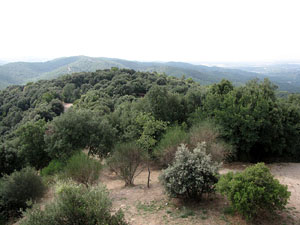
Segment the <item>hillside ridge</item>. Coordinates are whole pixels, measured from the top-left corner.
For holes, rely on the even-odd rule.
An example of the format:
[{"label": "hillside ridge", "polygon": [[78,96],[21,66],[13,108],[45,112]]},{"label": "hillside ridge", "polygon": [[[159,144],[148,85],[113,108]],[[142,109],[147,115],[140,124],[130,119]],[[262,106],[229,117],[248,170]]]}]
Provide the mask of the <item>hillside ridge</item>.
[{"label": "hillside ridge", "polygon": [[[185,62],[178,62],[174,61],[166,62],[140,62],[114,58],[96,57],[92,57],[80,55],[80,56],[63,57],[43,62],[13,62],[0,65],[0,89],[10,85],[26,84],[27,82],[40,80],[43,79],[53,79],[65,74],[69,74],[79,72],[93,72],[100,69],[109,69],[114,67],[137,70],[136,71],[165,73],[170,76],[181,77],[184,75],[186,78],[190,78],[205,85],[219,82],[223,79],[228,79],[236,85],[242,85],[248,81],[256,78],[261,79],[267,77],[278,86],[280,90],[292,92],[300,92],[300,74],[291,76],[285,72],[286,77],[278,76],[279,70],[276,71],[277,77],[270,73],[253,72],[251,68],[247,68],[243,67],[239,68],[226,68],[214,66],[197,65]],[[300,72],[300,64],[299,67],[294,69],[296,72]]]}]

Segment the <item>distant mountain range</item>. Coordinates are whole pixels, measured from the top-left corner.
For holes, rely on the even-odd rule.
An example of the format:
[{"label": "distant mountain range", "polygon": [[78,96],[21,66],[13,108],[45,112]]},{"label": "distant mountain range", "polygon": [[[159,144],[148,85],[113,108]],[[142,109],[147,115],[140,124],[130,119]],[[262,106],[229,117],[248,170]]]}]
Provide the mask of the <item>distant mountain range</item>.
[{"label": "distant mountain range", "polygon": [[215,66],[211,67],[180,62],[144,62],[132,61],[110,58],[98,58],[83,56],[76,56],[72,57],[59,58],[45,62],[19,62],[9,63],[2,65],[0,60],[0,88],[3,88],[9,85],[20,84],[24,84],[30,81],[36,81],[42,79],[50,79],[55,78],[61,75],[85,71],[89,72],[101,69],[107,69],[114,67],[133,69],[139,71],[146,71],[164,73],[171,76],[180,77],[184,75],[187,79],[190,77],[202,84],[209,84],[218,82],[224,78],[229,80],[237,85],[241,85],[249,80],[257,78],[262,79],[268,77],[279,86],[281,90],[293,92],[300,92],[300,65],[296,64],[287,64],[274,66],[274,68],[269,66],[265,69],[267,67],[236,67],[232,68],[216,67]]},{"label": "distant mountain range", "polygon": [[8,63],[6,61],[0,60],[0,65],[2,65]]}]

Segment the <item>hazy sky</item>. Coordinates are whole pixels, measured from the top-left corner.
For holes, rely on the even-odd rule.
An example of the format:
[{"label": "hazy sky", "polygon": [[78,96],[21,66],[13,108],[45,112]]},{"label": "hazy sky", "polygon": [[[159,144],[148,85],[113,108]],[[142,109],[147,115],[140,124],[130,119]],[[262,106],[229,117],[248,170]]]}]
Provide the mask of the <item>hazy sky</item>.
[{"label": "hazy sky", "polygon": [[157,60],[164,61],[257,61],[280,60],[300,60],[300,1],[278,0],[184,0],[180,1],[172,0],[80,0],[0,0],[0,59],[49,58],[77,55],[82,55],[120,58],[134,60],[153,61]]}]

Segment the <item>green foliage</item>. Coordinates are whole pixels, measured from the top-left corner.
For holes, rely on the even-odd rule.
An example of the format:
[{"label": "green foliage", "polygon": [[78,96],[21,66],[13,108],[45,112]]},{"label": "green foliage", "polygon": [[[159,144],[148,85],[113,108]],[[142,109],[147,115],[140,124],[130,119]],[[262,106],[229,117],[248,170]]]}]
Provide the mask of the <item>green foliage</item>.
[{"label": "green foliage", "polygon": [[[211,91],[208,95],[205,104],[205,112],[209,117],[214,118],[217,123],[223,127],[222,132],[222,136],[237,149],[237,154],[239,159],[257,161],[272,157],[281,156],[285,153],[289,152],[289,146],[285,143],[289,143],[288,139],[292,138],[288,130],[292,129],[294,134],[298,136],[296,127],[300,124],[291,124],[289,115],[285,113],[286,107],[282,107],[276,98],[275,93],[276,88],[268,79],[260,83],[255,79],[243,87],[235,88],[225,88],[226,91],[215,91],[213,87]],[[299,111],[291,117],[298,116]],[[222,84],[217,84],[221,86]]]},{"label": "green foliage", "polygon": [[10,174],[16,170],[20,170],[24,165],[24,161],[18,157],[18,153],[16,148],[13,145],[12,147],[10,142],[7,142],[7,143],[0,145],[0,177],[1,177],[5,174]]},{"label": "green foliage", "polygon": [[53,99],[49,104],[49,106],[51,110],[55,115],[55,116],[59,116],[60,114],[64,112],[64,107],[61,101],[57,99]]},{"label": "green foliage", "polygon": [[222,81],[217,84],[213,84],[211,88],[211,92],[214,94],[219,95],[224,95],[228,93],[233,90],[234,87],[233,86],[231,82],[227,80],[223,79],[222,80]]},{"label": "green foliage", "polygon": [[98,160],[90,158],[89,156],[81,152],[78,153],[74,155],[68,160],[64,169],[65,176],[72,179],[77,182],[86,185],[86,186],[91,185],[96,182],[99,177],[101,166],[100,162]]},{"label": "green foliage", "polygon": [[90,90],[77,101],[76,102],[75,107],[78,108],[85,109],[96,110],[102,114],[103,115],[112,112],[114,108],[113,100],[106,94],[101,90]]},{"label": "green foliage", "polygon": [[73,83],[68,83],[68,85],[67,83],[63,89],[62,94],[62,96],[64,101],[68,103],[74,102],[74,101],[80,97],[79,95],[79,91],[80,90],[76,89],[76,85]]},{"label": "green foliage", "polygon": [[19,211],[26,209],[28,206],[27,201],[34,201],[41,197],[45,191],[45,187],[41,179],[37,174],[35,170],[31,168],[25,168],[20,171],[13,172],[10,176],[7,175],[0,179],[0,219],[8,220],[10,217],[19,216],[21,212]]},{"label": "green foliage", "polygon": [[29,165],[36,168],[36,169],[40,169],[44,167],[49,163],[50,159],[46,151],[45,150],[46,146],[44,140],[44,136],[46,129],[46,123],[44,120],[40,120],[36,122],[32,121],[28,122],[19,128],[16,132],[16,134],[19,138],[18,145],[20,157]]},{"label": "green foliage", "polygon": [[[88,148],[91,153],[104,156],[112,149],[112,143],[133,141],[140,138],[144,128],[135,120],[140,113],[150,112],[144,97],[152,86],[157,84],[157,80],[167,88],[170,98],[170,102],[180,102],[182,110],[178,113],[185,113],[184,95],[190,87],[199,87],[198,83],[191,83],[161,74],[146,72],[138,72],[128,69],[113,70],[99,70],[95,72],[79,73],[63,76],[57,79],[40,81],[22,86],[11,86],[0,92],[0,145],[1,173],[10,173],[16,169],[20,169],[26,162],[21,156],[17,142],[19,138],[15,131],[28,122],[34,123],[40,120],[45,120],[47,124],[45,139],[47,153],[51,159],[57,158],[65,160],[79,149]],[[63,111],[62,101],[66,96],[69,86],[71,90],[70,95],[80,99],[74,102],[73,113],[60,115]],[[86,116],[82,116],[82,111],[87,111]],[[173,110],[169,110],[169,115],[173,114]],[[160,136],[156,136],[154,140],[159,140]],[[51,121],[59,115],[59,119]],[[83,138],[78,140],[78,136]]]},{"label": "green foliage", "polygon": [[[69,72],[63,65],[79,60],[80,67],[90,62],[87,70],[96,72],[80,72],[72,66],[72,71],[77,73],[63,76],[57,79],[40,81],[20,86],[10,86],[0,92],[0,173],[10,173],[29,164],[37,168],[43,167],[52,159],[67,160],[74,152],[86,148],[90,153],[105,157],[113,147],[114,143],[137,141],[140,147],[151,152],[159,142],[167,126],[181,124],[190,128],[198,121],[210,119],[222,128],[216,142],[211,145],[207,141],[207,152],[214,149],[218,152],[223,152],[224,146],[219,140],[219,136],[234,147],[237,151],[237,157],[241,160],[256,161],[277,159],[300,160],[300,107],[297,95],[292,95],[282,99],[276,98],[275,86],[268,81],[261,82],[253,81],[241,87],[235,87],[228,81],[224,80],[217,84],[210,86],[202,86],[188,79],[179,79],[162,74],[146,72],[137,72],[131,69],[113,69],[97,70],[93,65],[99,60],[85,57],[74,57],[41,64],[34,64],[34,68],[46,67],[51,70],[56,64],[62,65],[61,70],[57,71],[61,74]],[[165,67],[150,64],[151,71],[157,69],[178,76],[185,74],[192,77],[196,77],[195,72],[208,68],[178,63],[167,63]],[[119,67],[123,63],[128,68],[138,66],[123,60],[117,62],[110,59],[98,59],[106,65],[113,63],[112,67]],[[62,100],[74,101],[74,109],[62,114],[63,110]],[[188,72],[179,72],[172,66],[190,68]],[[216,68],[210,68],[219,74],[225,75]],[[45,76],[50,77],[55,74],[45,72]],[[219,80],[211,74],[210,78],[215,81]],[[43,144],[42,131],[46,128]],[[47,124],[43,127],[40,120],[44,120]],[[210,152],[215,160],[214,152]],[[195,146],[198,141],[190,144]],[[205,79],[203,84],[209,83]],[[16,132],[18,129],[25,132]],[[47,154],[50,159],[46,159]]]},{"label": "green foliage", "polygon": [[227,196],[231,203],[233,208],[244,216],[248,219],[254,219],[263,212],[267,211],[273,213],[277,210],[282,210],[287,203],[291,193],[287,191],[287,186],[281,185],[278,180],[273,177],[270,172],[268,168],[262,163],[255,164],[257,165],[249,167],[242,172],[238,172],[234,174],[231,172],[221,177],[217,185],[217,190],[222,194]]},{"label": "green foliage", "polygon": [[97,113],[89,110],[69,110],[60,116],[55,118],[48,126],[45,137],[45,140],[47,144],[47,149],[49,156],[53,159],[60,159],[65,160],[71,156],[75,151],[81,150],[85,148],[89,149],[89,153],[94,154],[101,156],[105,156],[110,150],[113,145],[114,139],[114,130],[105,118],[99,118]]},{"label": "green foliage", "polygon": [[107,163],[111,170],[115,172],[119,177],[125,181],[126,186],[134,184],[134,180],[136,176],[137,176],[143,171],[144,167],[143,165],[147,156],[146,151],[140,148],[133,142],[129,143],[126,143],[117,145],[114,149],[114,150],[111,156],[107,159]]},{"label": "green foliage", "polygon": [[166,167],[172,163],[175,157],[175,154],[179,145],[183,143],[187,144],[189,141],[189,137],[188,133],[179,126],[177,125],[173,127],[169,127],[166,132],[162,137],[157,146],[154,150],[154,154],[155,158],[160,162],[158,163],[164,167]]},{"label": "green foliage", "polygon": [[201,143],[191,152],[185,145],[181,145],[176,153],[175,160],[170,166],[161,173],[160,179],[168,195],[172,197],[178,197],[194,199],[200,199],[204,193],[210,193],[214,192],[215,186],[218,180],[218,172],[219,164],[211,160],[211,156],[206,153],[206,148],[205,143]]},{"label": "green foliage", "polygon": [[112,125],[117,131],[117,141],[122,142],[129,142],[138,139],[140,135],[141,131],[141,127],[137,124],[136,119],[137,117],[140,113],[140,111],[136,109],[138,103],[134,102],[124,101],[126,102],[121,103],[109,117],[109,120]]},{"label": "green foliage", "polygon": [[187,117],[185,107],[185,102],[183,96],[178,94],[172,93],[168,91],[166,86],[153,86],[146,95],[145,97],[146,101],[146,107],[147,105],[148,103],[148,109],[146,108],[146,110],[154,116],[156,120],[158,120],[167,121],[172,123],[176,122],[181,123],[186,120]]},{"label": "green foliage", "polygon": [[150,114],[144,113],[142,113],[137,116],[136,120],[137,124],[141,127],[141,134],[137,142],[141,147],[142,148],[148,151],[154,148],[159,139],[162,134],[162,132],[166,130],[167,126],[167,123],[159,120],[157,120]]},{"label": "green foliage", "polygon": [[55,201],[47,204],[44,210],[37,208],[33,208],[32,210],[28,210],[24,215],[24,220],[21,221],[20,225],[83,225],[81,224],[90,225],[127,225],[121,210],[114,214],[112,212],[112,204],[109,198],[108,191],[102,186],[90,187],[86,188],[82,186],[65,186],[57,195]]},{"label": "green foliage", "polygon": [[41,176],[49,176],[54,175],[60,172],[62,172],[65,166],[65,162],[59,161],[61,160],[53,159],[55,160],[51,160],[49,164],[40,171]]}]

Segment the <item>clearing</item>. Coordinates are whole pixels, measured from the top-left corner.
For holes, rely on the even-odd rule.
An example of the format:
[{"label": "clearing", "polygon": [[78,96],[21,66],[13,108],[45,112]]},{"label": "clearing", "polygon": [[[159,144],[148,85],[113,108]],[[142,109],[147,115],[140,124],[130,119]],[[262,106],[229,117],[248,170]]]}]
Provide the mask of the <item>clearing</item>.
[{"label": "clearing", "polygon": [[[106,185],[110,192],[111,197],[113,201],[113,206],[116,211],[121,208],[124,211],[126,219],[133,225],[145,225],[181,224],[190,225],[194,224],[213,225],[229,225],[258,224],[287,225],[291,224],[300,225],[300,163],[277,163],[268,165],[273,175],[280,180],[282,184],[288,185],[288,188],[291,193],[291,197],[286,211],[268,218],[260,218],[254,223],[248,223],[238,215],[235,215],[228,210],[228,202],[221,196],[217,194],[204,199],[199,203],[192,202],[183,204],[181,200],[169,199],[164,193],[163,188],[159,182],[158,178],[161,170],[153,170],[151,174],[151,186],[149,190],[147,187],[147,171],[142,172],[135,180],[135,187],[124,187],[124,182],[116,178],[115,174],[107,170],[103,172],[100,181]],[[229,171],[235,171],[242,170],[251,164],[234,163],[229,165],[225,165],[220,172],[225,173]]]},{"label": "clearing", "polygon": [[[126,220],[132,225],[198,225],[292,225],[300,225],[300,163],[276,163],[267,165],[271,170],[272,174],[283,184],[287,185],[291,195],[287,209],[279,214],[260,218],[255,222],[246,222],[241,216],[233,214],[229,209],[229,203],[223,197],[218,194],[212,195],[205,198],[200,202],[184,202],[177,199],[170,199],[164,193],[163,187],[159,182],[158,178],[161,171],[153,169],[151,173],[151,187],[147,189],[147,178],[148,174],[146,170],[141,173],[135,180],[135,186],[131,187],[124,187],[124,182],[116,177],[116,175],[107,169],[103,170],[100,178],[100,182],[106,185],[110,193],[113,203],[113,207],[114,211],[122,209],[125,215]],[[222,174],[232,171],[241,171],[252,164],[233,163],[223,166],[220,172]],[[51,188],[40,202],[42,209],[45,204],[53,199],[53,190]]]}]

